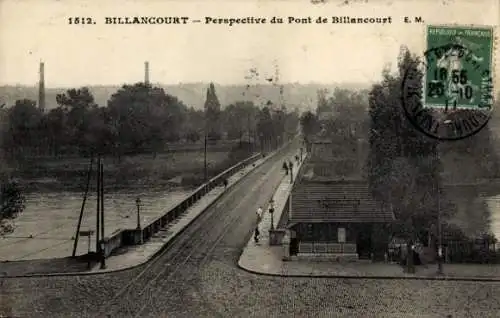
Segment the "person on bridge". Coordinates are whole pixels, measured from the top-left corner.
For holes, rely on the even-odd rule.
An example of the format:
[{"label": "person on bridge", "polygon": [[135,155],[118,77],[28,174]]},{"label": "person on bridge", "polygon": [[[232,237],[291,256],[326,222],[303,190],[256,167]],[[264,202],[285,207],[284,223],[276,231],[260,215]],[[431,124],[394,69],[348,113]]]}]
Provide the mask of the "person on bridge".
[{"label": "person on bridge", "polygon": [[257,224],[255,230],[254,235],[254,239],[255,243],[258,243],[259,241],[259,237],[260,233],[259,228],[259,224]]},{"label": "person on bridge", "polygon": [[259,224],[262,218],[263,210],[261,206],[259,206],[257,210],[257,218]]},{"label": "person on bridge", "polygon": [[262,218],[263,210],[261,206],[259,206],[256,213],[257,213],[257,224],[254,233],[254,237],[255,243],[258,243],[259,241],[260,232],[259,229],[259,225]]},{"label": "person on bridge", "polygon": [[286,175],[288,175],[288,166],[286,162],[286,160],[283,164],[283,168],[285,171]]}]

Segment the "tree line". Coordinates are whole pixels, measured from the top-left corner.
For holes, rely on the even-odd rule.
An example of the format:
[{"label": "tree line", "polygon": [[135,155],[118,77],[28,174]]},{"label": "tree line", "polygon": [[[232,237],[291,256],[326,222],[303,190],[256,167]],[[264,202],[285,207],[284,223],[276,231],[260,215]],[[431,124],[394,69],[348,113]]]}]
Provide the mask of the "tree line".
[{"label": "tree line", "polygon": [[303,133],[304,141],[308,150],[311,151],[311,146],[315,136],[320,134],[323,129],[330,139],[336,144],[346,149],[350,149],[359,139],[363,139],[367,137],[369,124],[368,117],[368,91],[356,91],[347,89],[337,88],[329,96],[329,92],[325,90],[318,91],[317,107],[315,112],[310,111],[304,112],[300,118],[300,122]]},{"label": "tree line", "polygon": [[156,153],[166,150],[166,144],[172,142],[182,142],[195,143],[203,140],[206,134],[209,142],[214,143],[221,139],[237,139],[254,144],[261,143],[261,150],[269,150],[295,132],[299,115],[297,111],[289,112],[281,108],[277,110],[270,101],[265,105],[256,105],[251,101],[240,101],[221,109],[213,84],[208,87],[205,110],[198,110],[187,106],[174,96],[168,94],[161,88],[142,83],[131,85],[124,85],[112,95],[105,106],[97,105],[91,92],[86,87],[70,89],[63,94],[56,95],[57,107],[47,112],[40,111],[35,102],[29,99],[17,100],[12,107],[2,109],[2,148],[6,156],[15,159],[44,155],[59,157],[69,154],[87,156],[94,154],[108,155],[119,158],[125,155],[137,153]]},{"label": "tree line", "polygon": [[276,109],[270,100],[266,105],[256,105],[251,101],[238,101],[222,109],[212,83],[208,88],[205,110],[198,110],[187,106],[176,97],[168,94],[161,88],[142,83],[137,83],[132,85],[124,85],[112,95],[105,106],[97,105],[91,92],[86,87],[69,89],[63,94],[56,95],[57,107],[46,112],[40,110],[35,101],[27,99],[17,100],[13,106],[0,108],[0,152],[2,156],[0,172],[0,234],[14,231],[13,221],[24,209],[25,198],[20,187],[9,170],[9,162],[44,156],[59,158],[66,156],[82,156],[86,157],[94,155],[109,156],[120,159],[124,156],[140,153],[151,153],[155,155],[160,152],[168,151],[168,143],[190,143],[203,142],[206,137],[208,143],[214,144],[221,139],[240,140],[238,152],[271,151],[296,133],[300,116],[296,110],[289,112],[282,108]]},{"label": "tree line", "polygon": [[[331,97],[326,97],[325,92],[318,92],[318,106],[315,112],[305,112],[300,119],[304,139],[309,151],[314,138],[320,134],[322,127],[335,139],[341,137],[340,142],[347,147],[349,139],[368,138],[367,160],[365,164],[366,177],[374,197],[393,209],[398,222],[389,230],[396,236],[404,238],[411,244],[417,240],[425,244],[429,241],[436,243],[437,237],[437,220],[439,212],[444,220],[449,219],[456,212],[456,207],[444,190],[445,179],[440,172],[446,171],[450,174],[461,177],[459,170],[472,170],[477,178],[492,178],[500,176],[498,154],[493,143],[494,139],[491,126],[487,126],[481,131],[472,137],[450,143],[442,143],[438,146],[437,140],[428,137],[418,131],[408,119],[401,104],[403,73],[410,69],[415,73],[407,85],[422,91],[422,72],[415,66],[419,64],[419,58],[403,46],[398,59],[398,71],[392,74],[387,67],[382,73],[381,81],[373,85],[368,92],[353,92],[337,89]],[[459,163],[445,165],[445,161],[451,153],[451,158],[473,158],[475,165],[466,167],[459,167]],[[445,229],[450,232],[459,233],[445,224]]]}]

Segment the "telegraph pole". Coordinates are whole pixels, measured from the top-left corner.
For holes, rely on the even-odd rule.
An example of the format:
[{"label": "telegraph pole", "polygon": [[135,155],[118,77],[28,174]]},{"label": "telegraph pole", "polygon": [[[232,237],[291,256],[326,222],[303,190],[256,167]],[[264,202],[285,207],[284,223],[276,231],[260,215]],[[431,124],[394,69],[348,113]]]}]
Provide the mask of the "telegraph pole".
[{"label": "telegraph pole", "polygon": [[100,156],[98,156],[97,163],[97,175],[96,173],[97,179],[97,186],[96,193],[97,197],[96,216],[96,253],[98,253],[99,255],[100,249],[100,168],[101,160]]},{"label": "telegraph pole", "polygon": [[[442,276],[443,272],[443,268],[442,245],[442,233],[441,214],[440,199],[439,182],[438,184],[440,173],[440,169],[438,169],[438,178],[436,178],[436,183],[435,181],[436,186],[437,198],[438,228],[438,265],[437,274]],[[438,140],[436,147],[436,151],[435,160],[436,164],[439,164],[440,160],[439,149],[439,142]]]},{"label": "telegraph pole", "polygon": [[101,259],[101,269],[102,269],[106,268],[105,259],[105,247],[104,243],[105,231],[104,207],[104,172],[103,174],[104,167],[103,163],[101,160],[100,167],[100,191],[101,201],[100,199],[101,207]]},{"label": "telegraph pole", "polygon": [[207,138],[206,123],[205,125],[204,142],[204,181],[206,182],[208,177],[207,166]]},{"label": "telegraph pole", "polygon": [[[91,155],[89,168],[87,178],[86,188],[83,199],[79,217],[75,237],[72,254],[73,257],[77,256],[76,255],[77,248],[82,219],[86,201],[87,198],[91,180],[92,170],[93,157]],[[90,251],[90,241],[89,242],[89,253]],[[89,240],[90,240],[90,236],[89,235]]]}]

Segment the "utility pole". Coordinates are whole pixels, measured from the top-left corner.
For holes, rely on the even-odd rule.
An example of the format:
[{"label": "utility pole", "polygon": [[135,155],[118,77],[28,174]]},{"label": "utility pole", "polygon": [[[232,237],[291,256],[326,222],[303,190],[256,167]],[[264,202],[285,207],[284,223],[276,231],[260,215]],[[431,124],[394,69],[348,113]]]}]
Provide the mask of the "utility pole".
[{"label": "utility pole", "polygon": [[[250,131],[250,113],[248,113],[247,116],[247,121],[248,125],[246,126],[248,126],[247,130],[248,136],[248,141],[249,147],[253,147],[251,146]],[[252,150],[252,148],[248,149],[251,150]]]},{"label": "utility pole", "polygon": [[101,218],[100,216],[101,224],[101,240],[104,239],[105,235],[105,231],[104,212],[104,193],[103,174],[103,162],[101,161],[99,169],[100,183],[100,198],[101,196],[100,203],[101,204],[100,208]]},{"label": "utility pole", "polygon": [[101,160],[100,167],[100,191],[101,201],[100,199],[101,207],[101,269],[105,269],[106,268],[105,257],[105,246],[104,242],[105,234],[105,229],[104,208],[104,172],[103,174],[104,167],[103,163]]},{"label": "utility pole", "polygon": [[141,201],[139,197],[137,197],[135,203],[136,201],[137,211],[137,228],[136,228],[140,235],[140,239],[139,242],[140,244],[144,243],[142,241],[143,236],[141,230],[140,213],[140,211]]},{"label": "utility pole", "polygon": [[[438,225],[438,265],[437,274],[442,276],[443,272],[443,268],[442,245],[442,228],[440,203],[440,199],[439,182],[438,184],[440,173],[440,169],[438,169],[438,173],[435,184],[436,184],[437,201]],[[439,149],[439,142],[438,140],[436,147],[436,151],[435,160],[436,164],[439,164],[440,160]]]},{"label": "utility pole", "polygon": [[208,178],[207,163],[207,132],[205,128],[204,141],[204,180],[206,183]]},{"label": "utility pole", "polygon": [[[87,179],[86,188],[83,199],[80,213],[77,226],[73,248],[72,254],[72,258],[76,256],[76,254],[78,242],[82,219],[86,201],[87,198],[91,180],[92,170],[93,157],[91,155]],[[90,235],[89,237],[89,253],[90,251]]]},{"label": "utility pole", "polygon": [[97,196],[96,217],[96,253],[99,254],[100,250],[100,166],[101,160],[100,156],[98,156],[97,163],[97,179],[96,177],[97,181],[96,180],[97,186],[96,192]]}]

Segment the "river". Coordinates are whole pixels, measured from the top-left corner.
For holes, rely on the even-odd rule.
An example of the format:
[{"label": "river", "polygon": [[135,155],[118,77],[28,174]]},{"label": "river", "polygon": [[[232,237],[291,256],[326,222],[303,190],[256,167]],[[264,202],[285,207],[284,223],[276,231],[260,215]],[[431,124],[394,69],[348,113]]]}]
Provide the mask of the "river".
[{"label": "river", "polygon": [[[0,260],[4,259],[12,260],[44,258],[70,256],[84,194],[75,192],[60,192],[27,193],[25,211],[14,221],[15,231],[0,239]],[[138,196],[142,200],[139,209],[141,226],[146,225],[164,212],[172,208],[180,201],[189,196],[192,190],[172,190],[168,191],[160,189],[143,188],[130,190],[119,190],[106,193],[104,204],[105,235],[107,236],[120,229],[137,227],[137,208],[135,200]],[[90,193],[85,206],[82,223],[81,230],[94,230],[96,226],[96,193]],[[78,254],[87,253],[88,246],[85,237],[78,245]],[[95,244],[93,239],[91,245]]]}]

